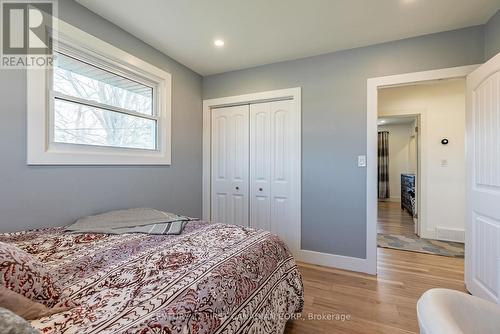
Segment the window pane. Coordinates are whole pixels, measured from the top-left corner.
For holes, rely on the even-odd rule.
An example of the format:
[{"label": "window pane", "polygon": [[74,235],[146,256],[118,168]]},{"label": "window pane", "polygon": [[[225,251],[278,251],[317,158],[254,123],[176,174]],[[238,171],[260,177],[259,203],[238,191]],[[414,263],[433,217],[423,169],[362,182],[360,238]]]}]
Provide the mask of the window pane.
[{"label": "window pane", "polygon": [[102,109],[87,106],[58,99],[54,100],[54,141],[60,143],[80,144],[126,148],[132,148],[156,150],[156,121]]},{"label": "window pane", "polygon": [[56,92],[84,99],[149,115],[153,115],[153,89],[147,86],[88,64],[57,52],[54,70],[53,88]]}]

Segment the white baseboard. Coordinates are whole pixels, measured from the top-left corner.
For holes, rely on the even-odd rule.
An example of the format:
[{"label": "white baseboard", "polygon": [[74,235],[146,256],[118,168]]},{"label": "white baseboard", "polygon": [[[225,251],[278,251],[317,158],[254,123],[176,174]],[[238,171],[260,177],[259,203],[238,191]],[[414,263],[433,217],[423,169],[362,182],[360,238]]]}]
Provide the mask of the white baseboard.
[{"label": "white baseboard", "polygon": [[463,229],[451,228],[437,227],[433,229],[427,229],[420,237],[422,238],[436,240],[456,242],[463,243],[465,242],[465,230]]},{"label": "white baseboard", "polygon": [[419,237],[425,239],[431,239],[436,240],[435,234],[435,230],[433,229],[428,229],[424,230],[421,230],[421,233]]},{"label": "white baseboard", "polygon": [[358,258],[331,254],[312,251],[306,250],[300,250],[298,256],[297,260],[302,262],[346,270],[360,272],[369,274],[376,275],[376,265],[370,266],[369,260]]},{"label": "white baseboard", "polygon": [[464,243],[465,241],[465,230],[463,229],[456,228],[452,228],[437,226],[435,229],[435,237],[437,240],[441,240],[448,241]]}]

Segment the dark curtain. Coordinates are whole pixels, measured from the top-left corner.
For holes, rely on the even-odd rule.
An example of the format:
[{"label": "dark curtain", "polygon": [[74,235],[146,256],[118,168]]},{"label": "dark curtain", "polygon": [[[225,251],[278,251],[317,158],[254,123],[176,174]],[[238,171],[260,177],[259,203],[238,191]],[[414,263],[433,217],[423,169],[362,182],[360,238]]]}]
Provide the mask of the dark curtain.
[{"label": "dark curtain", "polygon": [[378,199],[386,199],[390,197],[389,184],[389,131],[382,131],[378,133]]}]

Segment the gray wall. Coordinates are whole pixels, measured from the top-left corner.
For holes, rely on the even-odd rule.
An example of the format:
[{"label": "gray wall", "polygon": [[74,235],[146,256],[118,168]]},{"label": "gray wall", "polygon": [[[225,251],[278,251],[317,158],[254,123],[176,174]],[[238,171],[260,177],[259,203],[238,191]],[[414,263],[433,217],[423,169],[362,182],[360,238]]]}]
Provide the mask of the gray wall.
[{"label": "gray wall", "polygon": [[485,26],[485,60],[489,59],[495,55],[500,52],[500,9],[487,23]]},{"label": "gray wall", "polygon": [[356,168],[356,155],[366,153],[366,78],[377,76],[478,63],[484,61],[484,54],[491,55],[500,49],[499,13],[484,27],[475,27],[281,63],[206,77],[202,80],[200,76],[71,0],[60,0],[59,12],[62,19],[173,74],[173,140],[172,167],[31,167],[26,165],[26,72],[19,70],[0,70],[0,77],[0,221],[0,231],[13,231],[36,227],[68,224],[80,216],[112,209],[140,206],[155,207],[194,216],[201,216],[201,137],[202,131],[201,98],[210,98],[282,88],[301,86],[303,90],[303,219],[302,241],[304,249],[365,258],[366,222],[365,216],[366,170]]},{"label": "gray wall", "polygon": [[21,70],[0,70],[0,231],[13,231],[36,227],[68,224],[81,216],[112,209],[142,206],[153,207],[195,216],[201,216],[201,175],[202,157],[201,77],[195,73],[71,0],[60,1],[59,15],[62,19],[102,39],[171,73],[173,78],[172,101],[172,124],[173,138],[172,165],[168,167],[32,167],[26,166],[26,72]]},{"label": "gray wall", "polygon": [[366,169],[356,168],[357,155],[366,153],[366,78],[409,72],[481,63],[484,58],[484,41],[483,26],[441,33],[313,57],[210,76],[203,79],[203,99],[299,86],[302,87],[303,172],[302,215],[302,248],[317,251],[361,258],[365,258],[366,238]]}]

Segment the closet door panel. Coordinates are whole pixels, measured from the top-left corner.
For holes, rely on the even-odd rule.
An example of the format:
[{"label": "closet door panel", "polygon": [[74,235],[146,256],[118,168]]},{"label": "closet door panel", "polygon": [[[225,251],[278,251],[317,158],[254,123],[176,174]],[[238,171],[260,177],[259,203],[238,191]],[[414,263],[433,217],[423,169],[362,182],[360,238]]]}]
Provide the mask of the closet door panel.
[{"label": "closet door panel", "polygon": [[[233,108],[237,108],[232,114],[231,125],[230,130],[231,134],[230,151],[230,163],[231,169],[230,173],[233,185],[235,186],[235,190],[241,190],[236,192],[241,195],[246,193],[248,189],[249,157],[249,135],[248,106],[242,107],[231,107]],[[236,189],[237,186],[240,189]]]},{"label": "closet door panel", "polygon": [[288,225],[291,220],[290,214],[291,210],[290,204],[291,186],[291,170],[292,166],[291,155],[291,149],[292,135],[291,131],[292,111],[293,106],[292,101],[277,101],[269,103],[269,107],[271,124],[271,144],[270,183],[271,195],[271,231],[281,236],[285,241],[289,240],[288,233],[290,229]]},{"label": "closet door panel", "polygon": [[288,235],[289,229],[287,227],[290,221],[289,216],[289,211],[290,211],[288,198],[284,197],[274,196],[272,198],[270,218],[272,223],[270,231],[280,236],[285,242],[290,240]]},{"label": "closet door panel", "polygon": [[270,203],[270,196],[259,196],[257,195],[251,199],[251,212],[250,216],[251,222],[251,227],[266,230],[271,231]]},{"label": "closet door panel", "polygon": [[248,226],[248,212],[249,206],[248,202],[249,144],[249,105],[212,109],[212,189],[211,204],[212,220],[219,223],[234,224]]},{"label": "closet door panel", "polygon": [[291,101],[277,101],[250,105],[250,226],[268,230],[278,235],[286,242],[293,239],[289,232],[289,227],[291,207],[290,199],[291,183],[291,159],[290,161],[292,135],[291,131],[292,111],[293,105]]},{"label": "closet door panel", "polygon": [[271,230],[270,208],[271,206],[270,200],[271,150],[271,125],[269,103],[259,103],[250,106],[250,226],[261,229]]},{"label": "closet door panel", "polygon": [[248,226],[248,197],[241,194],[233,194],[231,200],[232,212],[232,216],[228,223],[243,226]]},{"label": "closet door panel", "polygon": [[214,134],[213,143],[213,161],[214,181],[223,183],[229,181],[229,152],[228,148],[229,140],[228,136],[229,136],[228,130],[229,124],[229,115],[226,113],[219,112],[219,114],[215,117],[212,130]]},{"label": "closet door panel", "polygon": [[230,220],[228,215],[229,213],[229,203],[227,194],[219,192],[215,194],[215,198],[213,199],[212,214],[212,220],[218,222],[222,223],[226,223]]},{"label": "closet door panel", "polygon": [[230,223],[243,226],[249,226],[249,189],[248,185],[249,179],[249,105],[244,106],[230,107],[232,111],[231,116],[231,148],[230,153],[232,197],[231,202],[232,213]]},{"label": "closet door panel", "polygon": [[211,212],[211,220],[222,223],[228,223],[230,206],[229,199],[230,195],[229,191],[231,182],[229,173],[230,169],[229,162],[229,140],[230,114],[227,110],[217,109],[212,111],[212,188],[211,203],[212,208]]}]

